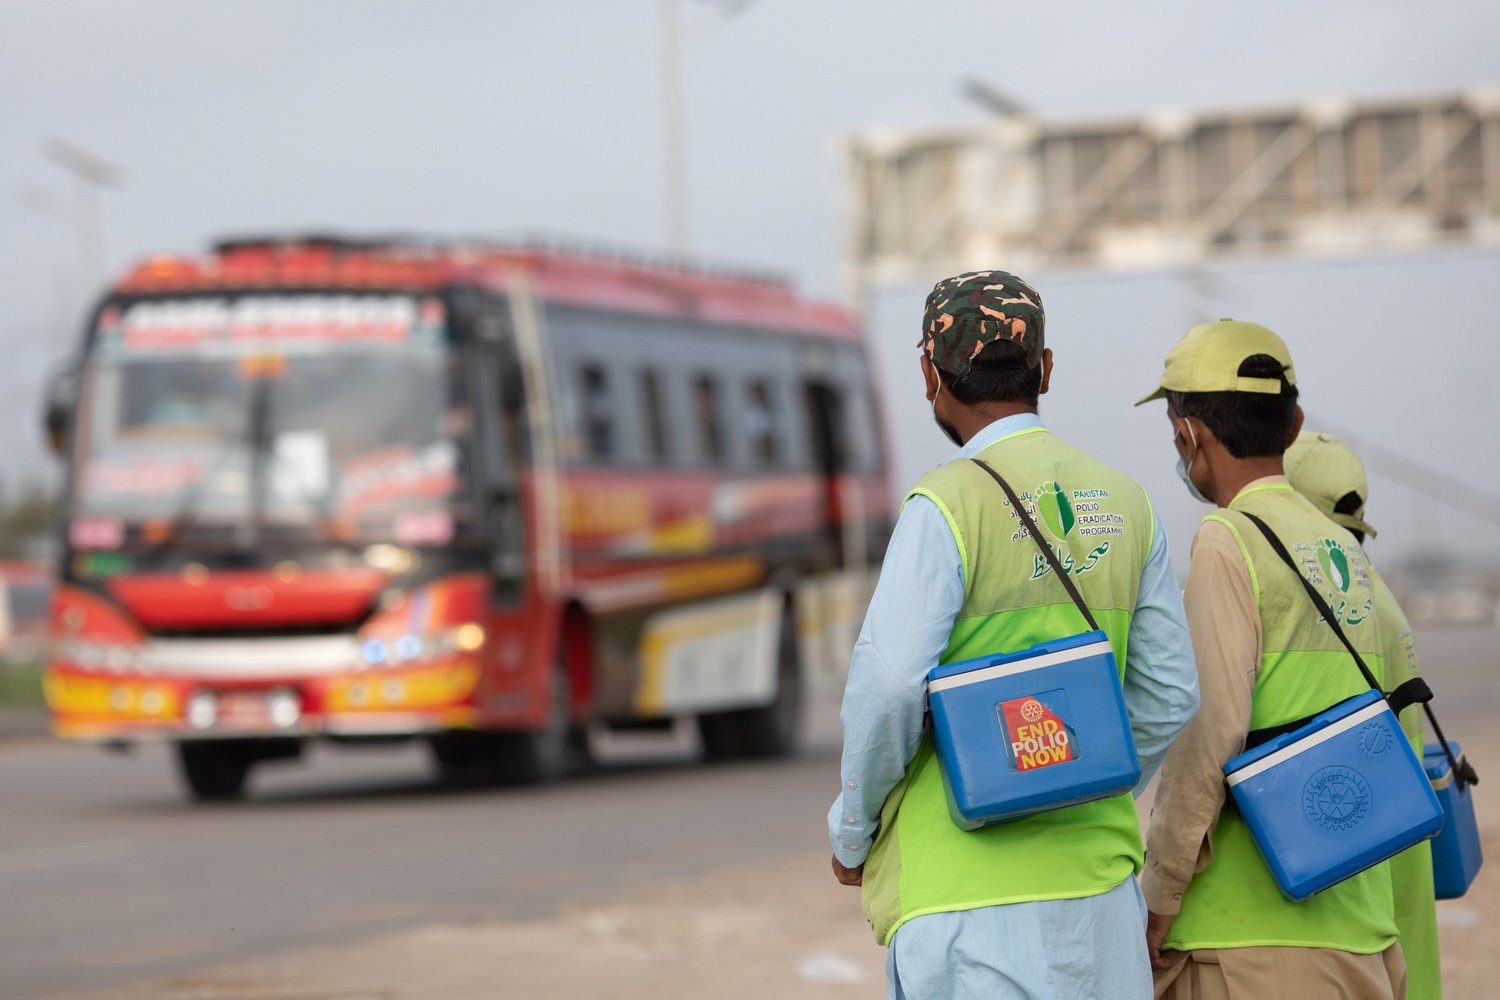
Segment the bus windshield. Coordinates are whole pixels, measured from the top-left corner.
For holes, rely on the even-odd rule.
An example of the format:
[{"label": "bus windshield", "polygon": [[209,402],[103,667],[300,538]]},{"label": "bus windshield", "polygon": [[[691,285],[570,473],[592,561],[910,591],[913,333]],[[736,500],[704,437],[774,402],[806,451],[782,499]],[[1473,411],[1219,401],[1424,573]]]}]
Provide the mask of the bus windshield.
[{"label": "bus windshield", "polygon": [[163,520],[180,530],[251,521],[264,526],[340,525],[344,533],[370,539],[433,523],[432,513],[446,510],[459,488],[459,450],[467,425],[457,367],[443,337],[441,302],[386,295],[300,295],[141,302],[102,311],[76,423],[73,516],[117,519],[126,525]]}]

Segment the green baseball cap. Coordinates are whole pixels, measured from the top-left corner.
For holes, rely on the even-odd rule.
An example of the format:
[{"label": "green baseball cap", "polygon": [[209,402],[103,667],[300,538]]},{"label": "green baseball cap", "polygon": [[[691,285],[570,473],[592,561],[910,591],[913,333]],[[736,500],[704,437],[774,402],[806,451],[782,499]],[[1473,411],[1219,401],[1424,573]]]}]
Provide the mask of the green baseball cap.
[{"label": "green baseball cap", "polygon": [[[1284,469],[1291,485],[1331,520],[1344,527],[1362,532],[1373,539],[1377,532],[1362,518],[1368,497],[1368,483],[1366,471],[1361,461],[1343,441],[1330,434],[1303,430],[1288,449],[1283,458]],[[1336,512],[1335,508],[1343,498],[1351,492],[1358,496],[1358,507],[1351,513]]]},{"label": "green baseball cap", "polygon": [[927,297],[923,320],[923,335],[918,345],[936,366],[959,378],[967,374],[975,357],[993,340],[1008,339],[1024,348],[1028,367],[1034,367],[1041,362],[1044,346],[1045,314],[1039,294],[1024,280],[1006,271],[988,270],[961,274],[938,282]]},{"label": "green baseball cap", "polygon": [[1167,391],[1191,393],[1228,391],[1272,394],[1280,394],[1281,379],[1244,377],[1237,374],[1241,364],[1252,355],[1268,355],[1282,363],[1287,384],[1296,385],[1291,357],[1284,341],[1270,329],[1258,324],[1225,318],[1193,327],[1168,354],[1159,387],[1136,404],[1140,405],[1164,397]]}]

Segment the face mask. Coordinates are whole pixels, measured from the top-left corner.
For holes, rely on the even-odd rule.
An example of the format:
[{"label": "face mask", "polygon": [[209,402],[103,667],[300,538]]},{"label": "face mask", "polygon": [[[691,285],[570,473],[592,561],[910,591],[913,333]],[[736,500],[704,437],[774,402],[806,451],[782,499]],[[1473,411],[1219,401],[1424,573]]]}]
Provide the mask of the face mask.
[{"label": "face mask", "polygon": [[1178,477],[1197,501],[1201,504],[1213,504],[1211,500],[1193,482],[1193,462],[1197,462],[1202,451],[1199,450],[1199,437],[1193,431],[1193,425],[1184,420],[1181,425],[1188,428],[1188,439],[1193,442],[1193,461],[1182,466],[1182,456],[1178,456]]},{"label": "face mask", "polygon": [[1189,468],[1184,466],[1183,460],[1179,457],[1176,462],[1176,472],[1192,497],[1201,503],[1214,504],[1212,500],[1203,494],[1191,479],[1189,473]]},{"label": "face mask", "polygon": [[[1176,464],[1176,472],[1193,498],[1202,503],[1211,504],[1216,503],[1203,494],[1190,477],[1191,468],[1193,463],[1184,464],[1182,459],[1179,455]],[[1184,422],[1194,447],[1194,463],[1199,453],[1195,434],[1190,423]]]},{"label": "face mask", "polygon": [[936,415],[936,403],[943,386],[939,379],[939,386],[931,402],[932,413],[934,421],[955,446],[962,447],[964,442],[954,428]]}]

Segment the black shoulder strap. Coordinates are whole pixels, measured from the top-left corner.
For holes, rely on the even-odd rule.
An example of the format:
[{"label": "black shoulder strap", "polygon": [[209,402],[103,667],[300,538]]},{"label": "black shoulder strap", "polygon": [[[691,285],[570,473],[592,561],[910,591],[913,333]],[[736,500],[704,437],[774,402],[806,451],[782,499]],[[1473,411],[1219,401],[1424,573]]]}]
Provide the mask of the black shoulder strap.
[{"label": "black shoulder strap", "polygon": [[1237,511],[1253,523],[1263,535],[1276,553],[1293,571],[1322,617],[1330,626],[1351,655],[1366,681],[1373,690],[1384,693],[1380,684],[1375,678],[1340,626],[1336,616],[1322,596],[1303,574],[1281,541],[1263,520],[1253,514],[1243,511]]},{"label": "black shoulder strap", "polygon": [[1092,630],[1099,631],[1099,626],[1075,585],[1061,565],[1055,554],[1043,540],[1036,524],[1006,480],[987,463],[979,459],[972,459],[975,463],[991,476],[1001,487],[1024,525],[1051,567],[1054,573],[1062,583]]},{"label": "black shoulder strap", "polygon": [[[1262,533],[1275,552],[1294,572],[1323,618],[1330,626],[1354,659],[1364,678],[1374,690],[1385,693],[1345,634],[1328,604],[1302,573],[1282,542],[1262,519],[1245,511],[1238,511]],[[1455,758],[1430,705],[1433,695],[1428,685],[1420,677],[1405,682],[1386,696],[1395,714],[1415,703],[1422,703],[1425,713],[1452,768],[1455,779],[1460,784],[1478,784],[1477,775],[1466,759],[1461,763]],[[1310,717],[1284,726],[1255,731],[1260,743],[1309,722]]]}]

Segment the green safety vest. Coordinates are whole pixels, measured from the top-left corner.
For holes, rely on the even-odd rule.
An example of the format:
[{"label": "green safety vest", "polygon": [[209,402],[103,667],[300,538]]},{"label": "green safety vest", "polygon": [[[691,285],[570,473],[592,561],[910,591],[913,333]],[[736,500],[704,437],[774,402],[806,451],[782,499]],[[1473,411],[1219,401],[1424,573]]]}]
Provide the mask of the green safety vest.
[{"label": "green safety vest", "polygon": [[[878,834],[865,863],[862,900],[876,937],[884,946],[904,921],[926,914],[1018,902],[1082,897],[1106,892],[1140,870],[1143,850],[1133,798],[1128,793],[972,831],[961,830],[950,818],[944,785],[930,737],[925,735],[903,778],[884,803]],[[1138,484],[1036,426],[1005,436],[980,455],[1007,479],[1034,518],[1109,639],[1121,670],[1126,662],[1127,635],[1154,532],[1154,517],[1145,493]],[[932,499],[947,520],[963,563],[965,598],[939,662],[946,664],[993,653],[1019,651],[1037,643],[1089,631],[1087,624],[993,479],[973,462],[957,460],[927,474],[911,493]]]},{"label": "green safety vest", "polygon": [[[1372,572],[1361,550],[1348,531],[1330,521],[1285,482],[1249,487],[1224,508],[1205,518],[1225,525],[1236,539],[1246,563],[1261,622],[1262,646],[1260,669],[1253,689],[1250,730],[1273,727],[1311,715],[1370,688],[1334,632],[1320,617],[1302,586],[1241,511],[1256,514],[1271,527],[1327,600],[1345,632],[1378,681],[1383,677],[1382,635],[1372,593]],[[1283,897],[1238,812],[1227,803],[1211,836],[1212,858],[1208,866],[1192,878],[1164,946],[1180,950],[1269,946],[1321,947],[1363,954],[1381,952],[1396,939],[1389,863],[1382,863],[1297,904]]]},{"label": "green safety vest", "polygon": [[[1423,841],[1390,860],[1396,919],[1407,970],[1407,1000],[1441,1000],[1440,962],[1430,841]],[[1385,641],[1385,668],[1384,685],[1389,691],[1421,673],[1412,630],[1403,609],[1378,574],[1373,574],[1373,587],[1375,607]],[[1400,718],[1403,729],[1420,759],[1424,740],[1422,707],[1414,705],[1403,711]]]}]

